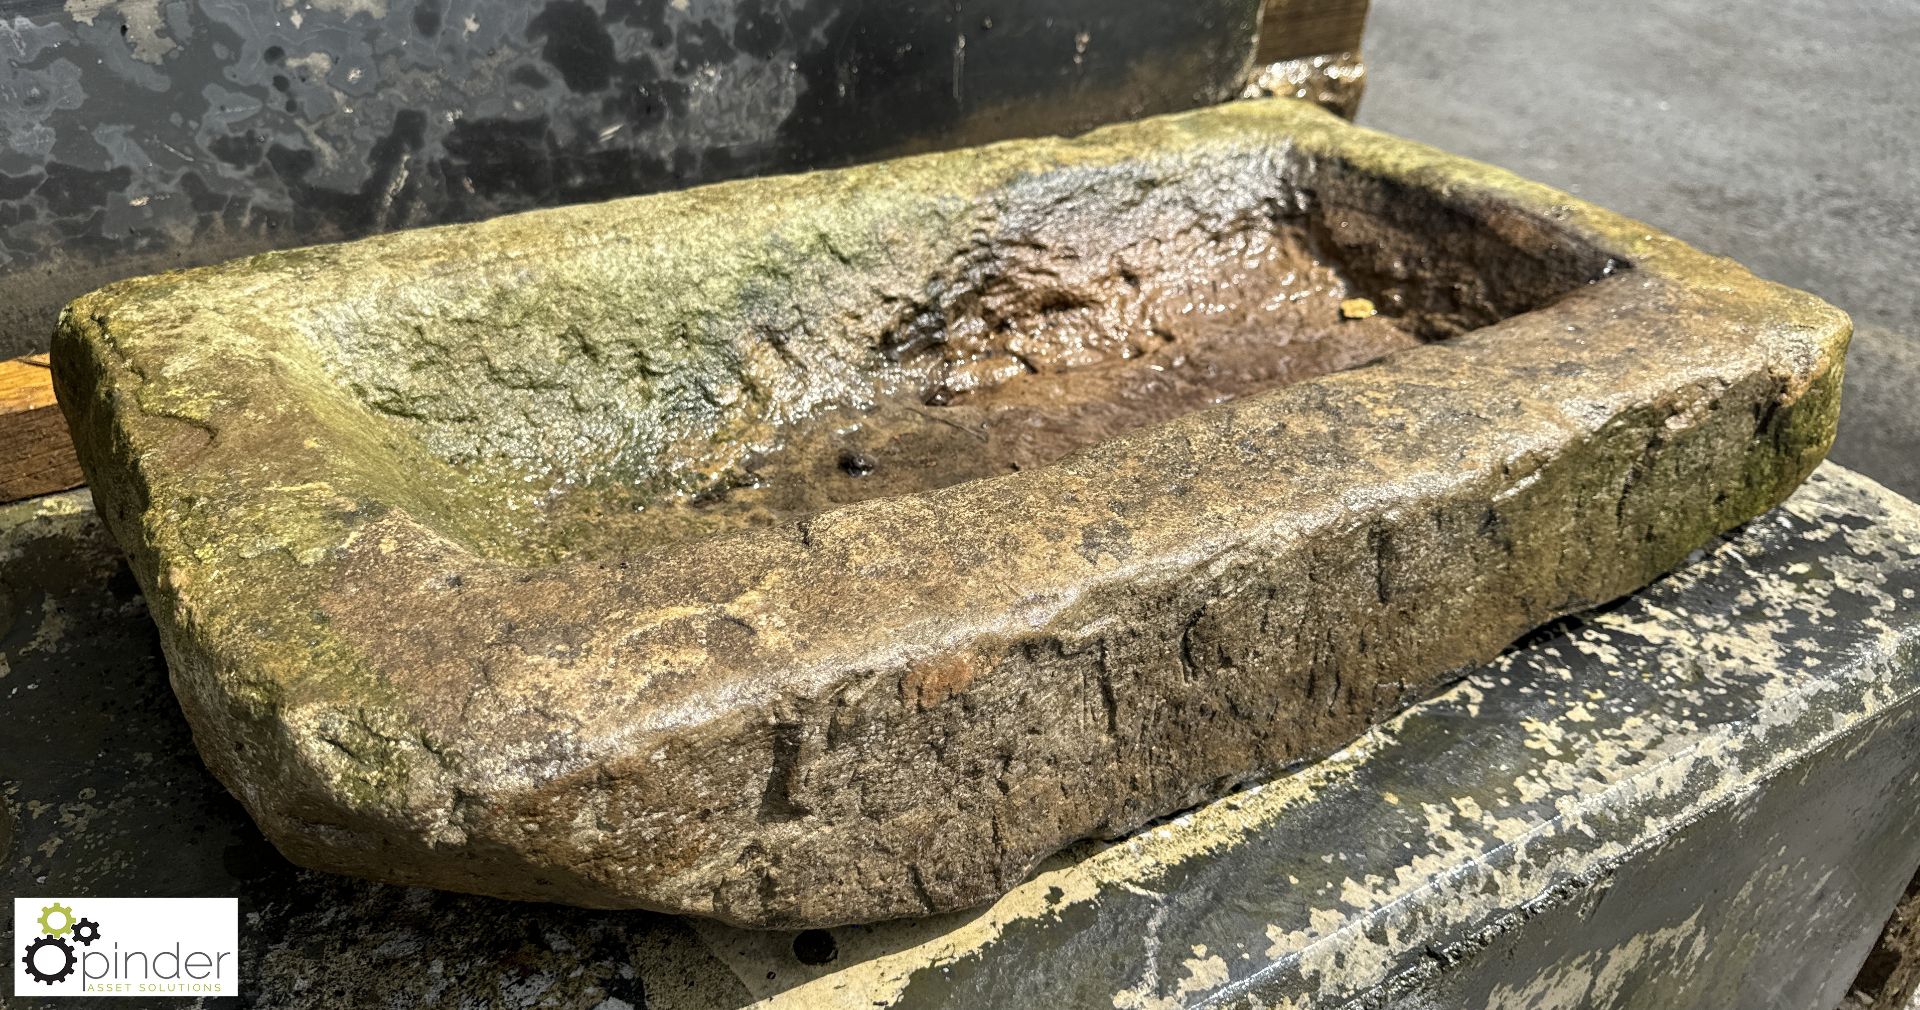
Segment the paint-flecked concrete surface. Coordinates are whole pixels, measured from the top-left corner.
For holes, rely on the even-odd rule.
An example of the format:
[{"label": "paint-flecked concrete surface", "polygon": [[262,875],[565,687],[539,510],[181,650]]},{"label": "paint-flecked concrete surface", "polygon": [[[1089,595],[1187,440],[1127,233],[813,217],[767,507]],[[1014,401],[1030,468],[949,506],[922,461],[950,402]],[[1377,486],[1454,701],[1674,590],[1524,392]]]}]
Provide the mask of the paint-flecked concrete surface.
[{"label": "paint-flecked concrete surface", "polygon": [[1907,0],[1812,0],[1788,5],[1752,0],[1661,0],[1637,4],[1487,3],[1476,0],[1376,0],[1366,38],[1370,85],[1359,121],[1505,167],[1654,225],[1703,248],[1737,258],[1763,276],[1817,293],[1853,314],[1859,330],[1851,353],[1841,433],[1832,457],[1911,497],[1920,492],[1920,282],[1920,87],[1916,87],[1914,54],[1920,51],[1920,5]]}]

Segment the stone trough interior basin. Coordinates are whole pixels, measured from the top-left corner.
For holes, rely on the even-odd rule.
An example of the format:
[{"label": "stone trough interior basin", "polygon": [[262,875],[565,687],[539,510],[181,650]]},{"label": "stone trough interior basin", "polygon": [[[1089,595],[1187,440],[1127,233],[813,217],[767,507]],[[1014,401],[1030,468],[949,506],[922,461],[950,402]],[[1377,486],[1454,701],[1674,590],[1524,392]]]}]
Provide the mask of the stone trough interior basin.
[{"label": "stone trough interior basin", "polygon": [[55,380],[103,514],[136,563],[202,754],[286,854],[318,868],[511,897],[696,913],[748,925],[815,926],[963,908],[997,895],[1069,840],[1119,833],[1335,747],[1547,619],[1631,592],[1709,538],[1782,500],[1830,443],[1848,322],[1837,310],[1573,198],[1279,99],[841,171],[763,179],[265,256],[115,285],[71,305],[55,338]]}]

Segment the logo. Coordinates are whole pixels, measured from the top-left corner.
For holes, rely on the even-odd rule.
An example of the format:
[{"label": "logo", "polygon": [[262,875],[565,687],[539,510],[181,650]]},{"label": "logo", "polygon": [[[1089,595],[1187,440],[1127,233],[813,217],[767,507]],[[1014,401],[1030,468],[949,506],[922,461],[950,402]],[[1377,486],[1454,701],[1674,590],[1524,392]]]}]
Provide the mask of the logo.
[{"label": "logo", "polygon": [[14,904],[14,935],[18,952],[14,974],[14,995],[75,996],[203,997],[238,994],[237,899],[144,899],[16,898]]},{"label": "logo", "polygon": [[[37,981],[50,985],[61,983],[74,971],[78,958],[74,945],[90,946],[100,935],[98,924],[89,919],[76,919],[71,908],[57,902],[42,907],[38,919],[41,935],[30,942],[22,959],[26,973]],[[51,967],[54,961],[59,962],[57,967]],[[62,939],[70,933],[71,939]]]}]

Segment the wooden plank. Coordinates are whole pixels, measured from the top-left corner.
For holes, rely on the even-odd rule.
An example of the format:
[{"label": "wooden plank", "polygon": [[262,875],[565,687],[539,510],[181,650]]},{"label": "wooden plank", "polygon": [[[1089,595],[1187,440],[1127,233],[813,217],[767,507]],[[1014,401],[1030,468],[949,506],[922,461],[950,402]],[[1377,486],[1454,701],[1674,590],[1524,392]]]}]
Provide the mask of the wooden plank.
[{"label": "wooden plank", "polygon": [[0,504],[72,488],[85,483],[62,415],[55,400],[47,354],[39,354],[0,362]]},{"label": "wooden plank", "polygon": [[1359,51],[1370,0],[1265,0],[1255,55],[1256,68],[1282,61],[1326,54]]}]

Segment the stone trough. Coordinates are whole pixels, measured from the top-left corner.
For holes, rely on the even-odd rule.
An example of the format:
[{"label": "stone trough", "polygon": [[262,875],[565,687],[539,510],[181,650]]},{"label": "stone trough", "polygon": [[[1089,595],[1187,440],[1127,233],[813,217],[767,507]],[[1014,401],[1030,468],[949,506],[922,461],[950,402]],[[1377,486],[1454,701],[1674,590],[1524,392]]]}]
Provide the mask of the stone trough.
[{"label": "stone trough", "polygon": [[419,231],[120,283],[70,305],[54,341],[55,381],[103,517],[134,560],[202,757],[293,860],[362,876],[516,898],[691,913],[749,926],[823,926],[967,908],[1006,891],[1068,841],[1117,834],[1333,749],[1549,619],[1625,595],[1788,494],[1822,458],[1833,431],[1848,322],[1839,311],[1625,219],[1502,172],[1347,124],[1302,102],[1245,102],[1098,131]]}]

